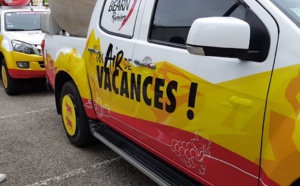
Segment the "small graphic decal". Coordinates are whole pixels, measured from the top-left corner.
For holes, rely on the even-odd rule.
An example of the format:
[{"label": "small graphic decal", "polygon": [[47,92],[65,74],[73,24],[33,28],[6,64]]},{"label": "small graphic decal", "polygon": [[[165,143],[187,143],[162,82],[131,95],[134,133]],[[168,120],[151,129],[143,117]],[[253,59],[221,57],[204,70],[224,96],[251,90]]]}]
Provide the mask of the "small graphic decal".
[{"label": "small graphic decal", "polygon": [[68,105],[67,101],[66,103],[67,113],[71,115],[72,115],[72,107]]},{"label": "small graphic decal", "polygon": [[[138,0],[112,0],[109,5],[108,10],[108,12],[112,12],[112,21],[113,23],[118,22],[122,22],[118,30],[121,30],[122,28],[128,21],[131,17],[136,7]],[[130,7],[131,5],[131,9]]]},{"label": "small graphic decal", "polygon": [[198,133],[195,133],[195,138],[190,140],[191,141],[182,141],[174,139],[172,141],[171,145],[171,149],[176,155],[176,156],[180,157],[181,161],[183,161],[188,168],[194,168],[198,167],[198,173],[202,175],[204,175],[206,170],[206,166],[204,162],[205,158],[210,156],[210,144],[211,142],[207,139],[198,136]]},{"label": "small graphic decal", "polygon": [[121,29],[127,22],[132,14],[133,11],[137,3],[137,0],[134,0],[133,4],[128,14],[122,23],[119,29],[120,31]]},{"label": "small graphic decal", "polygon": [[67,121],[67,126],[71,131],[73,127],[72,126],[72,122],[69,118],[68,115],[66,119]]}]

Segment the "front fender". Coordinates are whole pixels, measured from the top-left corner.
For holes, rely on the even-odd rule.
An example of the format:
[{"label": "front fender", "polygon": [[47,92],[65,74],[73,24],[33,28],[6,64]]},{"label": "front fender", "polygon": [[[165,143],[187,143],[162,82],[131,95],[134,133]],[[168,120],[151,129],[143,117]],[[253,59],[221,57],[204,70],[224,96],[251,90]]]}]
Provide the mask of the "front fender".
[{"label": "front fender", "polygon": [[8,68],[8,69],[15,68],[16,68],[16,65],[13,64],[13,60],[12,51],[11,43],[6,39],[5,40],[2,34],[0,38],[1,44],[1,51],[3,55],[5,60],[6,60],[6,64]]},{"label": "front fender", "polygon": [[13,63],[14,61],[12,53],[12,51],[8,51],[2,44],[1,49],[1,51],[3,55],[6,62],[6,64],[8,68],[9,69],[15,68],[13,69],[17,68],[16,67],[15,63]]}]

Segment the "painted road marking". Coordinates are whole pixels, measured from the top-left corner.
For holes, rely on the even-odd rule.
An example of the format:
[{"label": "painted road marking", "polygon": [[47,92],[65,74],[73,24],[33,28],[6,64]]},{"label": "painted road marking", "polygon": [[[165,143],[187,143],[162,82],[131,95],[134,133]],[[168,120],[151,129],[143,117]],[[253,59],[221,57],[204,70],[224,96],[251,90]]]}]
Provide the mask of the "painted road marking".
[{"label": "painted road marking", "polygon": [[13,114],[4,116],[0,116],[0,119],[10,118],[22,116],[31,114],[36,113],[44,112],[45,111],[49,111],[50,109],[51,108],[47,108],[43,109],[36,110],[28,112],[27,112],[20,114]]},{"label": "painted road marking", "polygon": [[107,166],[117,161],[119,161],[123,158],[120,157],[116,157],[118,158],[115,158],[108,160],[95,164],[92,165],[85,168],[79,168],[75,170],[68,172],[59,176],[54,176],[56,177],[46,179],[38,182],[31,184],[25,186],[46,186],[52,184],[56,182],[57,184],[57,182],[65,180],[71,177],[75,177],[76,176],[85,174],[89,171],[93,171],[94,170],[102,167]]}]

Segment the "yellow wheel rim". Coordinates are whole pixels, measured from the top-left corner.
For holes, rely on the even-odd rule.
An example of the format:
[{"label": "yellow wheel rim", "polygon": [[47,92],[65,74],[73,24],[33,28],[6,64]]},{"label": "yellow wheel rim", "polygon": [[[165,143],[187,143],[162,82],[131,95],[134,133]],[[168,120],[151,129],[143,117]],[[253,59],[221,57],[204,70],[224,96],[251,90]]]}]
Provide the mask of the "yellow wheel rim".
[{"label": "yellow wheel rim", "polygon": [[2,70],[2,79],[4,88],[7,89],[8,88],[7,73],[5,68],[2,64],[1,72]]},{"label": "yellow wheel rim", "polygon": [[64,123],[65,128],[69,136],[74,136],[74,135],[76,131],[76,118],[75,107],[73,102],[70,96],[71,95],[66,95],[63,97],[62,104],[62,115]]}]

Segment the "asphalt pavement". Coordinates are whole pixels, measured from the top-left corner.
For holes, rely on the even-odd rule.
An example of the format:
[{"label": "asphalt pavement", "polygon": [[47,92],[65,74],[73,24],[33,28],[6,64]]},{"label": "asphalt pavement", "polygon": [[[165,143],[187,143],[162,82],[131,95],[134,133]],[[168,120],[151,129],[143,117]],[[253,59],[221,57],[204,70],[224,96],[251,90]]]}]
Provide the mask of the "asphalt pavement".
[{"label": "asphalt pavement", "polygon": [[24,89],[20,95],[14,96],[10,96],[6,95],[1,81],[0,84],[0,172],[6,173],[8,177],[6,181],[0,184],[2,186],[87,186],[151,186],[157,185],[142,173],[100,142],[92,146],[85,148],[78,148],[70,144],[66,136],[60,117],[56,112],[53,92],[46,91],[41,84],[37,84],[33,85],[34,82],[28,82],[24,85]]}]

